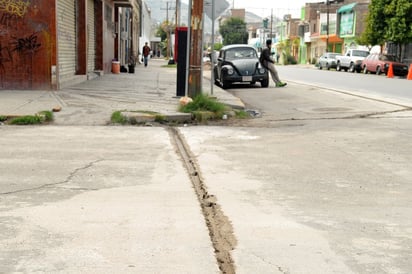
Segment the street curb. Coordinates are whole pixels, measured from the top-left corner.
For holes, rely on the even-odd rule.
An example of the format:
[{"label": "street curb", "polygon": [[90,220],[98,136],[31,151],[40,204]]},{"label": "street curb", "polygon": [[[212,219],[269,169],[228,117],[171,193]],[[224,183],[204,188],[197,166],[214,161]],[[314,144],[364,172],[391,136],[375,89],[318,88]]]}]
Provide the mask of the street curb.
[{"label": "street curb", "polygon": [[125,111],[126,112],[121,112],[124,117],[126,118],[129,123],[136,124],[143,124],[149,122],[169,122],[181,123],[190,122],[193,116],[189,113],[175,113],[171,114],[153,113],[145,113]]}]

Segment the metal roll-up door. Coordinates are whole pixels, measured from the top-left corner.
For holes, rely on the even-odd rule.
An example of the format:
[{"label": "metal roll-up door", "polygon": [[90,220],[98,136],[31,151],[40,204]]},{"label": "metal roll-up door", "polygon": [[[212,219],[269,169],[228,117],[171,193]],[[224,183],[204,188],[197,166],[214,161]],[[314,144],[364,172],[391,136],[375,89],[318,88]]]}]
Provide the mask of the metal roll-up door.
[{"label": "metal roll-up door", "polygon": [[76,50],[76,4],[75,6],[76,1],[70,0],[57,0],[57,17],[58,39],[57,38],[58,51],[57,55],[58,59],[58,81],[60,84],[68,81],[75,76],[76,72],[76,57],[77,59]]},{"label": "metal roll-up door", "polygon": [[87,27],[88,35],[88,61],[87,66],[88,72],[92,72],[95,70],[96,48],[96,37],[95,22],[94,1],[95,0],[88,0],[87,4],[87,8],[88,16],[87,14],[88,22],[88,29]]}]

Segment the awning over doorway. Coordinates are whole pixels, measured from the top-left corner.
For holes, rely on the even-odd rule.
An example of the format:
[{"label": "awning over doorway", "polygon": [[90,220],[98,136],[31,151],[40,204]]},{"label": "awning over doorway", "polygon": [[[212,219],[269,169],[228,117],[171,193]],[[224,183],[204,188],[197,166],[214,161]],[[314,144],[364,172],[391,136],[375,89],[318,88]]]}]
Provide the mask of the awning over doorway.
[{"label": "awning over doorway", "polygon": [[[342,43],[343,41],[344,40],[340,38],[340,37],[335,34],[331,34],[330,36],[329,34],[328,42],[331,43]],[[323,35],[319,36],[323,41],[326,41],[327,36],[326,35]]]},{"label": "awning over doorway", "polygon": [[337,12],[338,13],[343,13],[352,11],[355,6],[358,3],[350,3],[352,4],[345,5],[339,8]]}]

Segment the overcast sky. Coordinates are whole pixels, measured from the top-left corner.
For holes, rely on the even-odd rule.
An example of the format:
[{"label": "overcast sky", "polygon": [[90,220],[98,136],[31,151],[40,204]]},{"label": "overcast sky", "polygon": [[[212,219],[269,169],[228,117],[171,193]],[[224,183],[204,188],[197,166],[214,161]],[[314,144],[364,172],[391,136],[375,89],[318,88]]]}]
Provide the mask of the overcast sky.
[{"label": "overcast sky", "polygon": [[[270,16],[272,9],[273,11],[273,15],[277,17],[282,18],[284,14],[292,14],[292,18],[299,18],[301,9],[306,3],[315,2],[320,2],[323,0],[228,0],[228,1],[232,7],[233,4],[235,8],[244,8],[248,11],[252,12],[262,17]],[[214,1],[220,1],[216,0]]]}]

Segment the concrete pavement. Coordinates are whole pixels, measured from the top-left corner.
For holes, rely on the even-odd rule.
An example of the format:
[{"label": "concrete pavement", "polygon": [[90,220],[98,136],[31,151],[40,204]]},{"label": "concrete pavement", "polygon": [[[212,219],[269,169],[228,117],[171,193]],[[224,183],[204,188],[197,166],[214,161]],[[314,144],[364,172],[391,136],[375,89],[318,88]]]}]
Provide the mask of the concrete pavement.
[{"label": "concrete pavement", "polygon": [[[176,89],[176,69],[165,67],[168,63],[163,59],[151,59],[148,67],[137,65],[134,74],[125,73],[115,74],[106,74],[100,77],[78,84],[65,87],[58,91],[28,90],[0,90],[0,115],[7,116],[33,115],[40,111],[61,107],[61,111],[55,113],[55,124],[74,125],[103,125],[109,123],[112,112],[121,110],[134,111],[146,111],[157,112],[164,116],[188,115],[177,112],[179,101]],[[210,71],[205,70],[203,74],[203,92],[214,96],[221,102],[235,108],[245,108],[240,100],[229,93],[214,85],[213,90],[210,81]]]},{"label": "concrete pavement", "polygon": [[197,198],[187,174],[171,142],[167,131],[160,127],[106,126],[51,126],[0,126],[0,233],[0,273],[206,273],[219,273],[213,249]]},{"label": "concrete pavement", "polygon": [[[65,87],[58,91],[26,90],[0,90],[0,116],[13,116],[34,115],[40,111],[62,108],[55,115],[53,124],[45,127],[31,126],[18,127],[10,126],[0,126],[0,144],[8,144],[0,149],[0,264],[0,273],[219,273],[219,268],[206,224],[189,176],[183,166],[166,130],[157,128],[115,127],[105,127],[114,111],[151,111],[167,116],[183,115],[177,111],[179,99],[176,95],[176,69],[165,67],[166,61],[153,58],[145,69],[141,64],[136,67],[135,73],[107,74],[89,81]],[[210,75],[206,70],[203,85],[203,92],[215,96],[219,101],[235,108],[244,108],[243,102],[215,85],[211,91]]]}]

